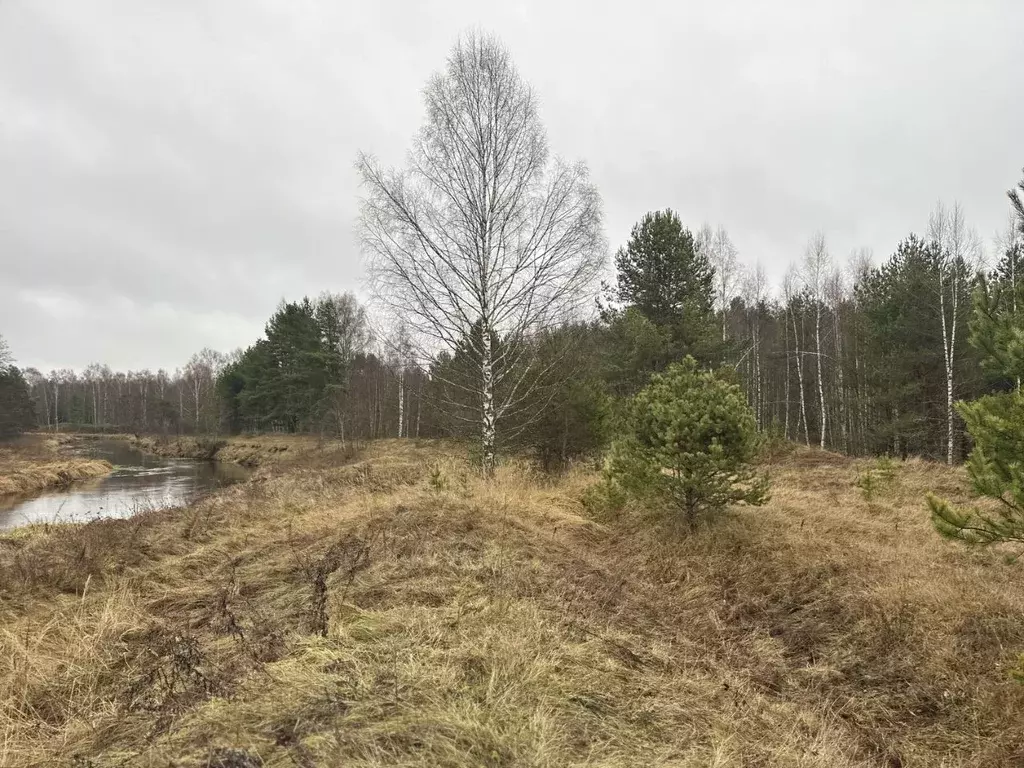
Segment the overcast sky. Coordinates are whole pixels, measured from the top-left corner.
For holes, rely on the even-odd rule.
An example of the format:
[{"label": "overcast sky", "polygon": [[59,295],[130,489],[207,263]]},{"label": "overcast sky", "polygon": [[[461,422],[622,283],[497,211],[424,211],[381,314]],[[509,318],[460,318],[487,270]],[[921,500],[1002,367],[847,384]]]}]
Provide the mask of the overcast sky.
[{"label": "overcast sky", "polygon": [[280,298],[361,288],[362,264],[353,235],[358,187],[352,163],[359,148],[400,163],[422,119],[421,88],[463,30],[473,26],[494,32],[508,44],[522,73],[536,88],[553,151],[588,163],[604,198],[608,239],[615,248],[649,209],[673,207],[693,229],[706,220],[727,226],[746,263],[761,262],[776,281],[816,229],[822,229],[837,260],[863,245],[882,258],[911,230],[921,230],[936,199],[959,199],[986,242],[1007,222],[1005,191],[1019,179],[1024,161],[1024,2],[1017,0],[866,2],[558,2],[255,0],[0,0],[0,329],[22,366],[81,368],[95,360],[125,369],[176,367],[204,345],[226,351],[253,342]]}]

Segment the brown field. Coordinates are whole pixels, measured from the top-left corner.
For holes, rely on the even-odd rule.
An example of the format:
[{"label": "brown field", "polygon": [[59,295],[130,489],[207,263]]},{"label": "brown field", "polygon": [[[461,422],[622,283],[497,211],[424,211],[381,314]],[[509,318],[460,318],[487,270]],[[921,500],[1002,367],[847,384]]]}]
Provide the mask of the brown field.
[{"label": "brown field", "polygon": [[99,477],[112,472],[112,466],[106,461],[68,455],[62,449],[66,442],[57,438],[38,435],[28,435],[12,443],[0,443],[0,496],[28,494],[46,489],[67,485],[77,481]]},{"label": "brown field", "polygon": [[1024,645],[1024,577],[999,551],[969,551],[943,541],[931,530],[922,498],[928,488],[962,499],[963,473],[916,461],[896,465],[894,477],[875,483],[868,500],[857,483],[875,464],[801,449],[774,462],[774,500],[762,509],[740,509],[691,535],[641,509],[597,514],[580,501],[597,476],[583,468],[553,481],[515,463],[486,484],[461,460],[428,443],[390,441],[368,445],[356,457],[330,444],[262,467],[249,483],[231,487],[187,509],[148,513],[132,519],[22,530],[0,539],[0,765],[7,766],[446,766],[1024,766],[1024,687],[1009,674]]}]

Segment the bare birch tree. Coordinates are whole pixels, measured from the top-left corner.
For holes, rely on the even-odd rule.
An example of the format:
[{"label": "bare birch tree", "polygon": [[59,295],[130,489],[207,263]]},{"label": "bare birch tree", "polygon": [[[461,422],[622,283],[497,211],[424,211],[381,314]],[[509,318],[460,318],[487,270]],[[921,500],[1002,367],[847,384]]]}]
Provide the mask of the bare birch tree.
[{"label": "bare birch tree", "polygon": [[408,429],[406,378],[415,365],[415,355],[408,326],[403,319],[398,319],[393,326],[381,334],[382,343],[389,366],[394,372],[397,383],[397,438],[411,437],[409,427]]},{"label": "bare birch tree", "polygon": [[762,265],[758,263],[749,270],[742,271],[742,295],[750,316],[750,397],[759,426],[763,428],[766,421],[764,406],[761,352],[761,315],[768,298],[768,281],[766,273]]},{"label": "bare birch tree", "polygon": [[[216,381],[225,364],[225,355],[208,347],[193,355],[183,369],[182,381],[187,386],[192,399],[194,429],[197,434],[203,431],[215,431],[217,427],[215,392]],[[178,405],[183,411],[183,404]]]},{"label": "bare birch tree", "polygon": [[695,248],[705,256],[714,269],[714,288],[716,308],[721,314],[721,329],[723,342],[727,340],[727,318],[731,302],[741,288],[744,276],[738,261],[738,251],[725,228],[720,226],[713,231],[710,224],[704,223],[695,238]]},{"label": "bare birch tree", "polygon": [[935,272],[936,276],[941,329],[943,359],[946,378],[947,450],[947,464],[952,465],[955,451],[956,421],[955,401],[956,397],[956,356],[957,326],[969,304],[970,297],[964,289],[966,282],[981,258],[980,240],[976,232],[967,225],[962,206],[956,201],[950,209],[939,201],[931,214],[928,227],[929,239],[936,248]]},{"label": "bare birch tree", "polygon": [[[793,328],[795,349],[795,364],[797,373],[799,392],[799,416],[803,423],[805,443],[809,446],[809,427],[807,417],[803,369],[803,354],[800,344],[801,336],[797,326],[796,313],[796,305],[801,303],[795,287],[797,280],[796,270],[791,267],[784,277],[783,292],[787,312]],[[803,310],[801,305],[800,310],[801,317],[800,328],[803,328]],[[799,422],[797,431],[799,434]]]},{"label": "bare birch tree", "polygon": [[365,153],[357,161],[366,193],[362,202],[361,235],[376,295],[407,321],[415,345],[424,358],[444,348],[453,353],[469,346],[478,374],[472,385],[457,381],[478,404],[473,417],[479,429],[484,472],[493,472],[499,423],[506,414],[527,399],[536,381],[530,340],[537,332],[571,318],[582,305],[591,303],[605,258],[600,199],[584,164],[551,160],[534,93],[519,75],[506,48],[492,37],[469,33],[454,46],[444,72],[436,74],[424,89],[428,120],[414,142],[406,170],[385,169]]},{"label": "bare birch tree", "polygon": [[866,281],[874,268],[873,252],[865,247],[853,251],[850,255],[846,269],[851,288],[852,313],[854,317],[853,332],[850,337],[853,347],[853,367],[856,391],[855,397],[857,413],[856,417],[857,433],[862,441],[867,436],[870,413],[870,389],[866,386],[867,370],[860,347],[861,337],[857,319],[863,310],[859,305],[858,287]]},{"label": "bare birch tree", "polygon": [[828,280],[832,270],[832,264],[823,233],[818,232],[812,238],[807,247],[801,276],[807,293],[814,303],[815,319],[815,352],[820,411],[820,446],[823,450],[826,444],[827,418],[822,360],[823,354],[821,335],[822,310],[825,300]]},{"label": "bare birch tree", "polygon": [[364,352],[370,344],[372,335],[365,309],[360,304],[355,295],[351,293],[334,294],[325,291],[316,299],[316,312],[325,337],[324,342],[334,355],[329,371],[330,380],[325,388],[325,415],[332,416],[342,443],[346,441],[346,425],[353,365],[357,355]]},{"label": "bare birch tree", "polygon": [[843,339],[843,311],[847,298],[847,290],[843,272],[834,268],[826,280],[826,294],[833,321],[833,339],[835,382],[835,401],[837,405],[837,422],[840,435],[838,444],[844,452],[851,452],[848,436],[847,393],[845,381]]},{"label": "bare birch tree", "polygon": [[0,337],[0,373],[5,371],[14,364],[13,356],[10,351],[9,346],[1,334]]}]

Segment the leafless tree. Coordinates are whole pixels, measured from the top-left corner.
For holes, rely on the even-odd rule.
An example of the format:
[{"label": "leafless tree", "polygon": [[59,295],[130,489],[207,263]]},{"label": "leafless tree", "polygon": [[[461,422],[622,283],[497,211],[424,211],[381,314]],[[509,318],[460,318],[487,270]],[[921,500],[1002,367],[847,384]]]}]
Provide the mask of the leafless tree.
[{"label": "leafless tree", "polygon": [[939,201],[930,216],[928,228],[929,238],[937,247],[937,262],[935,266],[946,382],[947,408],[947,463],[951,465],[954,461],[956,412],[954,407],[956,387],[955,377],[957,329],[958,323],[969,304],[969,296],[965,296],[964,286],[969,277],[980,264],[982,249],[977,232],[968,226],[962,206],[956,201],[950,209]]},{"label": "leafless tree", "polygon": [[194,426],[196,432],[214,432],[217,428],[216,401],[214,388],[218,377],[225,364],[226,357],[221,353],[209,348],[205,348],[192,356],[184,368],[182,378],[187,386],[192,399]]},{"label": "leafless tree", "polygon": [[416,367],[415,354],[408,326],[403,318],[399,318],[388,328],[381,333],[383,352],[389,368],[393,371],[397,384],[397,434],[399,438],[411,436],[408,426],[406,381],[411,370]]},{"label": "leafless tree", "polygon": [[[853,369],[856,387],[860,388],[855,397],[856,418],[851,416],[851,423],[855,421],[857,426],[857,434],[863,439],[868,430],[870,408],[867,388],[863,386],[866,376],[866,367],[859,344],[859,336],[856,330],[856,319],[853,324],[854,332],[848,337],[852,345]],[[846,278],[850,286],[851,309],[855,318],[860,314],[861,308],[858,303],[858,287],[868,279],[874,267],[874,256],[870,248],[859,248],[851,252],[846,268]]]},{"label": "leafless tree", "polygon": [[25,372],[25,378],[34,396],[38,398],[41,402],[43,411],[40,426],[45,426],[48,430],[51,424],[50,417],[49,398],[47,380],[39,370],[35,368],[28,368]]},{"label": "leafless tree", "polygon": [[758,262],[751,270],[743,270],[741,293],[750,314],[750,361],[749,365],[750,375],[750,398],[760,427],[764,425],[765,421],[761,356],[761,313],[768,298],[768,280],[763,266]]},{"label": "leafless tree", "polygon": [[[796,315],[794,308],[798,303],[796,285],[798,279],[796,270],[791,267],[784,277],[783,286],[783,292],[785,303],[794,334],[795,356],[799,393],[799,418],[803,421],[805,442],[809,447],[809,429],[806,406],[803,367],[803,354],[800,343],[801,335],[798,329]],[[800,328],[803,328],[803,310],[801,306],[800,310],[801,316]],[[799,423],[797,431],[799,433]]]},{"label": "leafless tree", "polygon": [[13,365],[13,356],[5,339],[0,334],[0,372],[3,372]]},{"label": "leafless tree", "polygon": [[838,412],[837,422],[840,435],[839,445],[843,451],[849,452],[848,429],[847,396],[845,380],[843,338],[843,312],[848,296],[844,273],[839,269],[833,269],[827,277],[825,293],[832,317],[835,384],[835,400]]},{"label": "leafless tree", "polygon": [[533,91],[519,76],[508,51],[495,38],[469,33],[452,49],[445,72],[434,75],[425,88],[427,121],[414,143],[406,170],[383,169],[373,157],[361,154],[357,164],[367,193],[362,201],[361,234],[375,293],[392,311],[406,319],[417,352],[425,358],[443,348],[453,352],[469,345],[479,374],[469,393],[477,402],[484,472],[493,472],[498,424],[507,413],[526,400],[535,381],[531,337],[542,330],[566,320],[591,301],[605,257],[600,199],[584,165],[551,159]]},{"label": "leafless tree", "polygon": [[721,226],[713,230],[710,224],[705,223],[698,232],[695,238],[695,247],[708,261],[714,269],[714,288],[716,309],[721,313],[722,323],[722,340],[727,341],[727,316],[731,302],[742,286],[744,275],[738,261],[738,251],[725,228]]},{"label": "leafless tree", "polygon": [[817,365],[817,377],[820,411],[820,447],[824,450],[826,443],[827,414],[822,363],[823,355],[821,333],[822,308],[825,301],[828,281],[832,271],[832,264],[823,233],[818,232],[812,238],[807,247],[801,276],[805,287],[815,306],[815,354]]},{"label": "leafless tree", "polygon": [[341,364],[336,380],[330,382],[326,390],[326,414],[334,420],[340,438],[344,442],[346,438],[346,422],[350,415],[350,396],[353,365],[357,355],[363,354],[371,344],[372,334],[365,309],[353,293],[336,294],[324,292],[316,300],[317,313],[325,330],[327,344],[337,352]]}]

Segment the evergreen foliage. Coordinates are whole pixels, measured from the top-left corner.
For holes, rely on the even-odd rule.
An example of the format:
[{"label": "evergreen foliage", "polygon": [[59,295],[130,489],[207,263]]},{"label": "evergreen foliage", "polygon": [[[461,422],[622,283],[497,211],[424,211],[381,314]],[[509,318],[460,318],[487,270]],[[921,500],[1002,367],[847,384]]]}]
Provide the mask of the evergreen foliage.
[{"label": "evergreen foliage", "polygon": [[28,386],[20,370],[12,365],[0,366],[0,436],[6,436],[20,433],[32,429],[35,423],[35,409]]},{"label": "evergreen foliage", "polygon": [[[684,227],[678,215],[670,209],[648,213],[633,227],[629,241],[617,253],[615,259],[617,274],[617,300],[627,309],[633,309],[668,337],[661,354],[650,356],[648,372],[660,369],[662,360],[678,360],[688,353],[703,361],[710,361],[720,353],[715,344],[714,270],[706,255],[696,248],[692,232]],[[635,330],[635,319],[626,319],[627,326]]]},{"label": "evergreen foliage", "polygon": [[931,302],[932,265],[937,257],[935,246],[912,234],[901,242],[890,259],[878,268],[867,274],[857,288],[857,297],[862,310],[868,353],[873,364],[865,376],[874,396],[875,407],[888,416],[874,425],[870,439],[878,453],[890,449],[900,454],[929,452],[936,454],[941,453],[941,425],[945,415],[943,399],[944,373],[942,361],[933,352],[941,342],[937,324],[922,322],[922,318],[934,311]]},{"label": "evergreen foliage", "polygon": [[15,366],[8,346],[4,338],[0,334],[0,436],[8,436],[32,429],[35,423],[35,409],[27,382],[19,369]]},{"label": "evergreen foliage", "polygon": [[[969,403],[959,403],[959,409],[974,444],[967,463],[967,468],[975,493],[994,501],[992,509],[971,508],[959,509],[932,494],[928,499],[934,525],[943,536],[971,544],[989,544],[999,542],[1024,543],[1024,396],[1018,387],[1009,392],[987,395]],[[1010,380],[1019,380],[1024,372],[1024,323],[1016,312],[1008,311],[1007,286],[991,285],[983,278],[975,292],[975,314],[971,324],[971,343],[981,353],[983,367]]]},{"label": "evergreen foliage", "polygon": [[259,340],[223,371],[217,383],[231,430],[316,431],[328,417],[331,405],[336,399],[336,390],[344,387],[346,363],[338,342],[337,318],[329,297],[316,301],[305,298],[298,302],[282,303],[265,327],[266,338]]},{"label": "evergreen foliage", "polygon": [[739,386],[716,373],[701,370],[691,356],[652,377],[650,384],[632,399],[624,416],[621,434],[614,442],[606,471],[609,482],[633,497],[660,499],[681,512],[689,525],[694,526],[700,514],[718,512],[731,503],[762,504],[768,499],[767,478],[758,475],[751,467],[759,444],[755,418]]}]

